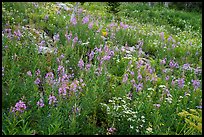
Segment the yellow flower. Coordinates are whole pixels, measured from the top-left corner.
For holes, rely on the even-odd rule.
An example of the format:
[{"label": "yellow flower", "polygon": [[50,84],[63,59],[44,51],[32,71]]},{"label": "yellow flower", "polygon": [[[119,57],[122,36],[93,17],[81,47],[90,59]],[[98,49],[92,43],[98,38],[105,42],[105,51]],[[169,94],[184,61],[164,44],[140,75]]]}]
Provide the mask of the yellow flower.
[{"label": "yellow flower", "polygon": [[107,37],[108,33],[106,31],[102,31],[102,35],[105,37]]}]

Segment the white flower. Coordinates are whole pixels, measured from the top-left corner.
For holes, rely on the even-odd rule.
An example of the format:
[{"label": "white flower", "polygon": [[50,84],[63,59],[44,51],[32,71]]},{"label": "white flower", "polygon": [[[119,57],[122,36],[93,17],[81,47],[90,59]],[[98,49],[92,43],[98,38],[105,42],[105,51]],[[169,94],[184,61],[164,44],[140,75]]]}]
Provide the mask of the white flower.
[{"label": "white flower", "polygon": [[127,121],[132,121],[132,119],[130,118],[128,118]]},{"label": "white flower", "polygon": [[154,89],[153,88],[149,88],[146,90],[150,90],[154,91]]},{"label": "white flower", "polygon": [[146,130],[147,132],[152,133],[152,128],[150,127],[149,126]]},{"label": "white flower", "polygon": [[163,85],[159,85],[160,88],[165,88],[167,86]]},{"label": "white flower", "polygon": [[131,124],[130,127],[132,130],[134,128]]}]

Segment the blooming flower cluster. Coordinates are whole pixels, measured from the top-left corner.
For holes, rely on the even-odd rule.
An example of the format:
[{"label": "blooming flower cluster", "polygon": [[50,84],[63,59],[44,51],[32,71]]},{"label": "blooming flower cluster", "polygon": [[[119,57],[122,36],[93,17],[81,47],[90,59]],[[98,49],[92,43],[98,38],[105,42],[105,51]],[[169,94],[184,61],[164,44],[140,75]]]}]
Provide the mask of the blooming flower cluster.
[{"label": "blooming flower cluster", "polygon": [[18,100],[20,101],[16,103],[14,108],[13,106],[12,108],[12,112],[24,112],[26,109],[27,108],[25,103],[21,100]]}]

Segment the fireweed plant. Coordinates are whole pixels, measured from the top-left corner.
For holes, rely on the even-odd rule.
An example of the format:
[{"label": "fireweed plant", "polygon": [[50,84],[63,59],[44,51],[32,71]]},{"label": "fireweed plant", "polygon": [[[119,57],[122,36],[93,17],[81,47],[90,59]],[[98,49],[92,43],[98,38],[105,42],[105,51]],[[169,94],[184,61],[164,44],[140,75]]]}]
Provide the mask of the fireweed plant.
[{"label": "fireweed plant", "polygon": [[[35,2],[20,3],[16,2],[12,3],[2,2],[2,55],[2,135],[21,135],[25,134],[30,135],[62,135],[66,134],[73,135],[124,135],[128,134],[135,135],[147,135],[151,134],[156,135],[162,134],[175,135],[191,134],[192,135],[201,134],[202,120],[202,81],[201,26],[199,26],[201,18],[200,14],[174,10],[156,6],[147,11],[148,5],[144,3],[120,3],[120,10],[117,15],[121,19],[114,19],[114,14],[105,12],[106,3],[92,3],[86,2],[83,4],[71,2],[62,3],[58,2],[41,3]],[[177,20],[176,16],[171,16],[174,14],[183,17],[180,22],[185,21],[187,25],[183,27],[170,24],[170,26],[165,18],[160,18],[158,10],[170,16],[172,21]],[[146,22],[150,15],[150,10],[156,24]],[[141,10],[142,20],[138,20],[140,17],[136,15]],[[195,15],[199,20],[190,21]],[[135,15],[135,20],[128,15]],[[134,7],[138,7],[136,11]],[[159,21],[162,25],[158,25]]]}]

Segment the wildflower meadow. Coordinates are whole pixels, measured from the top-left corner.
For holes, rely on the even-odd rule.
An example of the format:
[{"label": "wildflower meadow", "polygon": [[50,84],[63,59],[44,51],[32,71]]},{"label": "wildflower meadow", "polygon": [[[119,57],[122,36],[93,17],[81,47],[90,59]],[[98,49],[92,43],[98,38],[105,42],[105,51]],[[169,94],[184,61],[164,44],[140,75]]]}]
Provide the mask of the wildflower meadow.
[{"label": "wildflower meadow", "polygon": [[149,6],[147,2],[121,2],[111,9],[111,5],[106,2],[2,2],[2,135],[202,135],[202,129],[202,25],[202,12],[180,10],[160,4]]}]

